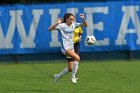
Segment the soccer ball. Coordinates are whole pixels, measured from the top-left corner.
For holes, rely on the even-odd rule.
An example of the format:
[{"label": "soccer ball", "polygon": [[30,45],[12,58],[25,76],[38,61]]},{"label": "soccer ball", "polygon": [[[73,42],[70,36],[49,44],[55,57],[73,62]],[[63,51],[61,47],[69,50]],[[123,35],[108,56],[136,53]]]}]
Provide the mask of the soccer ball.
[{"label": "soccer ball", "polygon": [[86,44],[90,45],[94,45],[96,41],[96,40],[95,36],[91,35],[87,35],[86,38]]}]

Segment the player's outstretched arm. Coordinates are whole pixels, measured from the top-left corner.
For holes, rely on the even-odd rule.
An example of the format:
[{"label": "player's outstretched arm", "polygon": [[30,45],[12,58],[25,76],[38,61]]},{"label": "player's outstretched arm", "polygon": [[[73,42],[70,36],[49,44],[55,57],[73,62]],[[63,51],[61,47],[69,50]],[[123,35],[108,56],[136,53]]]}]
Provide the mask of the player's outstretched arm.
[{"label": "player's outstretched arm", "polygon": [[49,31],[55,30],[55,26],[56,26],[61,23],[62,23],[62,18],[58,18],[57,23],[56,23],[48,28]]},{"label": "player's outstretched arm", "polygon": [[80,25],[83,26],[87,27],[88,25],[87,21],[85,19],[84,14],[79,14],[79,15],[82,19],[83,20],[83,24]]}]

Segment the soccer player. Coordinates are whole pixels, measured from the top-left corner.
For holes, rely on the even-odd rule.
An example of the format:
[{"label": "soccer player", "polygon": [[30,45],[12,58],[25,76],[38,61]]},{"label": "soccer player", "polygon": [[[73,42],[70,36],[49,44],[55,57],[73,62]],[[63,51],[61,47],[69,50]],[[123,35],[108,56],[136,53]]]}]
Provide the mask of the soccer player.
[{"label": "soccer player", "polygon": [[[75,27],[73,40],[74,44],[74,52],[79,55],[80,47],[80,43],[82,36],[83,32],[82,27],[77,27],[76,29]],[[73,65],[74,67],[74,64],[78,63],[71,58],[69,57],[67,58],[68,62],[74,62]],[[78,79],[78,77],[75,78]],[[78,69],[78,68],[77,67],[77,69]]]},{"label": "soccer player", "polygon": [[[74,31],[73,41],[74,43],[74,52],[79,55],[80,47],[80,43],[82,36],[83,32],[82,27],[76,27]],[[68,62],[72,63],[73,61],[73,65],[74,67],[76,63],[78,63],[71,58],[72,57],[67,57]],[[67,14],[66,12],[65,17]],[[76,19],[73,20],[76,21]],[[75,78],[78,79],[78,77]],[[77,68],[78,70],[78,67]]]},{"label": "soccer player", "polygon": [[81,14],[79,15],[80,17],[83,21],[83,23],[79,23],[75,22],[75,16],[73,14],[69,13],[67,13],[66,15],[65,13],[63,20],[62,18],[58,18],[57,23],[56,23],[48,28],[49,31],[58,30],[60,31],[62,37],[61,50],[63,54],[67,56],[72,58],[72,59],[77,62],[73,65],[73,62],[68,62],[68,67],[67,67],[58,74],[54,74],[55,82],[56,84],[58,80],[58,79],[66,74],[69,74],[67,73],[72,71],[72,75],[71,80],[73,83],[77,83],[75,76],[75,75],[77,71],[78,65],[80,61],[80,59],[79,55],[77,55],[74,51],[73,35],[73,32],[76,27],[83,26],[87,27],[88,25],[84,17],[84,14]]}]

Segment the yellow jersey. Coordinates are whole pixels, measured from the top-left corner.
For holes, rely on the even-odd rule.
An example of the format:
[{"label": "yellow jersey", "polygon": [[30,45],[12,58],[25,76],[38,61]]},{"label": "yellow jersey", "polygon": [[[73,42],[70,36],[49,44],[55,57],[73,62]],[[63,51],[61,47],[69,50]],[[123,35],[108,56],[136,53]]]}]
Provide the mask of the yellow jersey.
[{"label": "yellow jersey", "polygon": [[82,27],[77,27],[77,29],[76,27],[74,31],[73,42],[75,43],[79,42],[79,35],[82,35],[83,33]]}]

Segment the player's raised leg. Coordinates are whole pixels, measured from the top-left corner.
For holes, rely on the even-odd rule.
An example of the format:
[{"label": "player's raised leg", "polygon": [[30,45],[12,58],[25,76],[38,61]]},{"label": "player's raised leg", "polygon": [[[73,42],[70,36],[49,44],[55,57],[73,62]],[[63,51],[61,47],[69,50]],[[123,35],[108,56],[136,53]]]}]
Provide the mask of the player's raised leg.
[{"label": "player's raised leg", "polygon": [[58,74],[54,74],[54,81],[56,85],[58,81],[58,79],[67,74],[68,74],[69,70],[68,72],[68,67],[67,67]]}]

